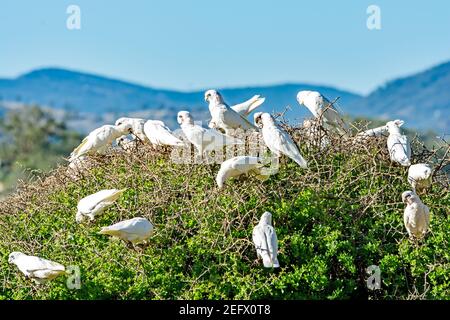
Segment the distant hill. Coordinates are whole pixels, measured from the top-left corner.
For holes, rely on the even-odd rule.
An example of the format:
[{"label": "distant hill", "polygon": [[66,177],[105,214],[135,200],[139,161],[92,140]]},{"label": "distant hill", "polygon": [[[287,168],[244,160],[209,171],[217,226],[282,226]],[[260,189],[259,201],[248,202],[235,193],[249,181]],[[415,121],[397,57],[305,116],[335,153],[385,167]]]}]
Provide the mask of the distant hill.
[{"label": "distant hill", "polygon": [[432,129],[436,131],[444,131],[444,133],[450,133],[450,62],[448,62],[411,76],[398,79],[389,82],[385,85],[380,87],[367,97],[359,101],[351,106],[355,114],[388,119],[391,118],[401,118],[407,122],[408,126],[423,129]]},{"label": "distant hill", "polygon": [[[160,118],[173,125],[175,124],[177,110],[185,109],[195,112],[197,119],[202,120],[208,117],[207,103],[203,100],[204,90],[192,92],[184,92],[151,88],[126,82],[95,75],[54,68],[48,68],[30,72],[15,79],[6,79],[0,80],[0,97],[2,101],[20,102],[26,104],[37,104],[57,109],[63,109],[74,114],[83,114],[83,119],[96,123],[102,121],[112,121],[116,116],[129,114],[137,116]],[[306,109],[299,107],[295,99],[296,93],[300,90],[319,90],[328,96],[335,97],[339,96],[342,105],[350,105],[353,101],[361,99],[359,95],[353,93],[324,86],[314,86],[306,84],[285,84],[281,85],[258,87],[228,88],[220,89],[227,102],[233,104],[241,102],[256,94],[261,94],[267,98],[262,109],[266,111],[283,111],[286,105],[290,105],[293,109],[286,115],[292,119],[307,115]]]},{"label": "distant hill", "polygon": [[[46,68],[33,71],[13,79],[0,79],[0,99],[5,107],[20,104],[37,104],[55,109],[60,114],[64,109],[64,114],[69,115],[69,125],[83,131],[87,131],[103,123],[111,123],[119,116],[125,115],[166,120],[170,127],[176,126],[176,111],[185,109],[193,112],[198,120],[204,120],[208,118],[207,106],[203,99],[204,90],[188,92],[153,88],[96,75],[55,68]],[[267,98],[261,111],[278,112],[283,111],[288,104],[291,108],[286,114],[287,119],[294,121],[309,115],[308,111],[297,104],[295,97],[298,90],[318,90],[331,99],[340,97],[338,105],[341,111],[349,115],[388,119],[399,118],[406,120],[408,127],[439,130],[448,132],[450,123],[450,62],[412,76],[392,81],[366,97],[347,91],[325,86],[297,83],[263,86],[254,86],[235,88],[219,88],[228,103],[233,104],[241,102],[256,94],[261,94]]]}]

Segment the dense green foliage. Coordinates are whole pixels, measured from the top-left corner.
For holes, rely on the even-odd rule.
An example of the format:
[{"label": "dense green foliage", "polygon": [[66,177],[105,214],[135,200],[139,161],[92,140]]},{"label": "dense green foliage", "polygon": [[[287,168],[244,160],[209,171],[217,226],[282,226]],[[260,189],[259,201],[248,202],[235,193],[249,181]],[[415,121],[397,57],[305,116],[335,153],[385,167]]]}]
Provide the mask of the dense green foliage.
[{"label": "dense green foliage", "polygon": [[[410,189],[406,179],[406,169],[393,164],[388,160],[383,141],[375,140],[360,147],[337,139],[330,148],[321,151],[304,143],[303,133],[296,131],[295,136],[309,165],[308,171],[301,169],[292,161],[283,161],[279,172],[264,183],[250,177],[228,182],[223,190],[217,189],[214,179],[219,165],[180,164],[172,163],[168,154],[142,146],[133,154],[115,152],[103,157],[90,158],[90,166],[78,180],[70,179],[62,166],[41,181],[23,186],[19,192],[0,203],[0,299],[322,299],[372,298],[381,299],[406,299],[411,298],[450,299],[450,200],[447,177],[437,174],[432,189],[420,196],[432,213],[430,232],[422,242],[409,241],[403,222],[402,192]],[[20,251],[69,265],[79,266],[81,270],[81,290],[68,290],[64,276],[42,286],[35,285],[6,260],[11,251]],[[97,234],[101,227],[135,216],[143,216],[152,221],[157,229],[148,246],[141,248],[131,248],[121,241]],[[277,270],[264,269],[258,260],[251,239],[252,230],[265,210],[273,212],[273,223],[279,239],[279,259],[281,267]],[[125,188],[129,188],[116,204],[93,222],[79,225],[74,222],[78,199],[104,188]],[[366,285],[366,267],[377,264],[381,269],[382,288],[371,292]],[[415,163],[425,154],[415,147]]]},{"label": "dense green foliage", "polygon": [[12,190],[15,186],[18,179],[25,179],[33,176],[34,172],[48,171],[61,161],[61,155],[66,155],[79,143],[80,135],[68,130],[63,121],[57,121],[50,113],[45,111],[37,106],[29,106],[8,112],[4,118],[0,118],[0,182],[3,186],[5,192]]}]

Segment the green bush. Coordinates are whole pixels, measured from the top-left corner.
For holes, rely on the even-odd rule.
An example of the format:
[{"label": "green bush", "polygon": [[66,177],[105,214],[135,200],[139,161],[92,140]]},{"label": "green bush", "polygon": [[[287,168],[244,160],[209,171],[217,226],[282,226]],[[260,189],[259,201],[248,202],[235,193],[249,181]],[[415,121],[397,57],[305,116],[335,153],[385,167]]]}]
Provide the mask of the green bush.
[{"label": "green bush", "polygon": [[[409,240],[403,224],[402,192],[410,189],[406,179],[406,169],[392,164],[387,157],[384,141],[378,139],[358,147],[337,138],[329,149],[321,150],[306,147],[301,131],[291,129],[309,163],[309,170],[304,170],[284,158],[279,172],[264,183],[250,177],[227,182],[223,190],[217,189],[214,180],[219,165],[181,164],[172,163],[168,153],[142,146],[133,154],[115,152],[103,157],[90,157],[91,167],[77,180],[69,179],[63,166],[34,183],[22,185],[19,191],[0,203],[0,299],[345,299],[354,298],[377,299],[450,299],[450,231],[448,179],[442,172],[437,174],[432,189],[420,197],[432,212],[431,231],[422,242],[414,243]],[[8,264],[8,254],[13,251],[20,251],[69,265],[80,266],[82,289],[72,291],[66,287],[65,278],[61,277],[45,285],[36,285],[22,275],[14,265]],[[258,260],[251,239],[252,230],[265,210],[273,212],[273,223],[278,236],[280,269],[275,270],[264,269]],[[100,227],[137,216],[147,217],[157,229],[145,248],[131,248],[121,241],[98,234]],[[75,224],[75,215],[78,199],[104,188],[124,188],[128,188],[121,198],[92,223]],[[381,270],[382,288],[375,291],[368,290],[366,267],[377,264]],[[420,152],[415,148],[415,162],[420,160]]]}]

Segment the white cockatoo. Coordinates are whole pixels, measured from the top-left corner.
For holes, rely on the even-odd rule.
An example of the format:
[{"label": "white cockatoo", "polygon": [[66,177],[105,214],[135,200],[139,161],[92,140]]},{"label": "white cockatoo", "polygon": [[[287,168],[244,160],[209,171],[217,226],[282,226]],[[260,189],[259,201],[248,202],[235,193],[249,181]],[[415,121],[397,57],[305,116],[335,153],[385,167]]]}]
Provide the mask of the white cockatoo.
[{"label": "white cockatoo", "polygon": [[297,100],[300,105],[306,106],[313,115],[317,119],[337,130],[340,134],[347,135],[349,130],[349,128],[330,101],[317,91],[300,91],[297,95]]},{"label": "white cockatoo", "polygon": [[216,182],[219,188],[223,188],[223,186],[226,180],[232,177],[237,177],[244,174],[251,174],[255,175],[258,179],[262,181],[267,180],[270,174],[264,171],[264,165],[263,159],[259,157],[247,156],[238,156],[227,160],[222,163],[219,171],[216,177]]},{"label": "white cockatoo", "polygon": [[35,281],[36,283],[43,284],[57,277],[66,273],[64,266],[58,263],[48,260],[34,256],[29,256],[23,253],[19,252],[12,252],[9,256],[8,262],[16,265],[21,272],[27,277]]},{"label": "white cockatoo", "polygon": [[118,119],[117,119],[115,123],[116,126],[124,125],[125,124],[129,124],[131,127],[131,133],[137,137],[137,138],[143,142],[147,142],[147,138],[144,132],[144,125],[146,121],[145,119],[137,118],[122,117]]},{"label": "white cockatoo", "polygon": [[156,120],[147,120],[144,125],[144,132],[146,136],[153,145],[162,146],[185,146],[184,142],[175,136],[172,132],[162,121]]},{"label": "white cockatoo", "polygon": [[195,123],[193,118],[188,111],[180,111],[177,116],[177,120],[183,132],[187,138],[195,147],[201,155],[205,152],[221,149],[224,146],[228,145],[243,144],[243,142],[236,138],[222,134],[216,130],[203,127]]},{"label": "white cockatoo", "polygon": [[266,98],[261,98],[261,96],[260,95],[256,95],[244,102],[236,105],[231,106],[232,109],[241,115],[241,116],[246,117],[251,114],[254,110],[264,103],[265,99]]},{"label": "white cockatoo", "polygon": [[275,230],[272,225],[272,214],[269,212],[265,212],[262,216],[258,224],[253,228],[252,238],[257,252],[257,256],[262,259],[264,267],[269,268],[279,268],[279,263],[277,258],[278,248],[278,241],[277,236]]},{"label": "white cockatoo", "polygon": [[414,191],[420,191],[427,188],[431,186],[432,180],[432,169],[431,165],[423,163],[418,163],[420,164],[415,164],[410,166],[408,170],[408,181],[412,187]]},{"label": "white cockatoo", "polygon": [[411,147],[409,142],[407,136],[401,134],[400,128],[405,122],[401,120],[395,120],[393,121],[389,121],[386,125],[388,129],[389,135],[387,139],[387,145],[391,161],[397,162],[403,166],[410,166],[411,164],[410,157],[411,159]]},{"label": "white cockatoo", "polygon": [[114,189],[105,189],[90,195],[83,198],[79,201],[77,206],[76,221],[79,223],[83,221],[84,217],[88,217],[92,221],[94,220],[95,216],[101,213],[108,207],[112,205],[121,195],[126,189],[120,189],[122,190]]},{"label": "white cockatoo", "polygon": [[418,196],[414,191],[406,191],[402,193],[402,200],[406,205],[404,212],[404,223],[410,237],[413,238],[420,239],[424,237],[428,230],[430,218],[429,208],[424,204],[422,202]]},{"label": "white cockatoo", "polygon": [[320,124],[317,120],[307,119],[306,118],[303,122],[302,127],[306,136],[308,139],[307,143],[311,146],[319,146],[321,150],[328,146],[330,142],[329,138],[325,135],[325,131],[321,129]]},{"label": "white cockatoo", "polygon": [[225,103],[222,97],[218,91],[214,90],[209,90],[205,92],[205,101],[209,103],[209,110],[212,118],[209,124],[209,128],[223,129],[227,135],[230,135],[231,131],[240,128],[244,130],[256,129],[246,118],[239,113],[234,110]]},{"label": "white cockatoo", "polygon": [[152,235],[154,230],[154,226],[145,218],[139,217],[123,221],[122,221],[107,227],[103,227],[99,233],[117,237],[123,240],[128,241],[134,244],[142,243]]},{"label": "white cockatoo", "polygon": [[264,141],[267,146],[277,157],[281,157],[282,153],[293,160],[299,165],[303,168],[307,168],[307,162],[302,156],[297,146],[288,133],[278,126],[272,116],[268,113],[259,113],[259,119],[255,119],[255,121],[262,129],[262,134]]},{"label": "white cockatoo", "polygon": [[84,155],[97,152],[98,153],[103,153],[108,147],[112,146],[112,143],[118,138],[131,132],[131,125],[127,123],[118,126],[112,125],[105,125],[94,130],[85,138],[83,140],[79,146],[71,153],[69,160],[71,162],[80,157]]}]

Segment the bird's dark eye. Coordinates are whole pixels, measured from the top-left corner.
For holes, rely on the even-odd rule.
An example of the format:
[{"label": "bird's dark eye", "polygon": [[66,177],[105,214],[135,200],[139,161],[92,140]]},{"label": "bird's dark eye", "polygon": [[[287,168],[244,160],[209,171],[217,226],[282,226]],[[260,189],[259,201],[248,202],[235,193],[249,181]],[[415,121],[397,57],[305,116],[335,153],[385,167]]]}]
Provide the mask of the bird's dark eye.
[{"label": "bird's dark eye", "polygon": [[122,125],[122,122],[120,122],[119,121],[118,126]]}]

